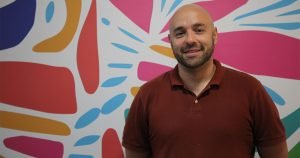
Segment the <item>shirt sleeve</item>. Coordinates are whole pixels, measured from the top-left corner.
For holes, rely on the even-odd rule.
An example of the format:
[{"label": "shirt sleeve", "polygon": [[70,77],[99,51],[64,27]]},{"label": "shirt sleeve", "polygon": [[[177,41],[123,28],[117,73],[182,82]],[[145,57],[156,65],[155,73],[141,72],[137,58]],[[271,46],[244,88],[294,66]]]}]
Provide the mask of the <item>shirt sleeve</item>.
[{"label": "shirt sleeve", "polygon": [[280,119],[280,117],[277,109],[273,101],[264,88],[261,84],[262,83],[258,83],[257,88],[256,86],[255,96],[253,104],[254,130],[254,142],[256,146],[265,146],[274,145],[282,142],[286,140],[285,131],[284,127]]},{"label": "shirt sleeve", "polygon": [[138,152],[148,152],[150,149],[150,147],[148,139],[148,123],[146,114],[145,109],[145,105],[143,104],[142,93],[142,87],[135,97],[131,105],[126,121],[123,133],[123,136],[122,145],[127,149]]}]

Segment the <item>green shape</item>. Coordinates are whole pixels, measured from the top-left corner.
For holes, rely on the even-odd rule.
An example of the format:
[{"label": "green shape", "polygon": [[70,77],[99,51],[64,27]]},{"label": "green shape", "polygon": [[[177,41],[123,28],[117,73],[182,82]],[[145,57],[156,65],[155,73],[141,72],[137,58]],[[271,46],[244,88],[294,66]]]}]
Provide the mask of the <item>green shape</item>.
[{"label": "green shape", "polygon": [[298,141],[298,144],[293,147],[289,152],[288,154],[288,158],[299,158],[300,156],[300,144]]}]

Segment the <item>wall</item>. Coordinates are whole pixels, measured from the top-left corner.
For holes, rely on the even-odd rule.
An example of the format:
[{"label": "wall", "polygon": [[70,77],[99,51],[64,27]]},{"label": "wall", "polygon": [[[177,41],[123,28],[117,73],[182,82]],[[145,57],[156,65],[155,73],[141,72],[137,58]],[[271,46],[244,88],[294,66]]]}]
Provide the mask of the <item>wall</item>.
[{"label": "wall", "polygon": [[207,1],[193,0],[128,0],[124,1],[112,0],[67,0],[63,1],[55,0],[45,0],[41,1],[29,0],[1,0],[0,5],[0,136],[0,157],[43,157],[96,158],[123,157],[123,150],[120,144],[124,123],[131,101],[141,85],[157,75],[174,67],[176,63],[167,40],[167,29],[168,21],[176,8],[188,3],[197,3],[208,9],[211,13],[219,32],[219,39],[215,53],[215,58],[219,59],[223,65],[251,74],[260,80],[276,104],[286,130],[289,153],[290,158],[299,157],[300,153],[300,111],[299,107],[300,81],[300,2],[296,0],[234,0],[230,1],[222,0]]}]

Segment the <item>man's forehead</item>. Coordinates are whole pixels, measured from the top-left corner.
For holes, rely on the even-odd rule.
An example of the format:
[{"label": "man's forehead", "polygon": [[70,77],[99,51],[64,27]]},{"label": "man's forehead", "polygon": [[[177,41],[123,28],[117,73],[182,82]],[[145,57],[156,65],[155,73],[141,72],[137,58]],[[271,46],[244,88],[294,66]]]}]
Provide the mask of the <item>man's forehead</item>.
[{"label": "man's forehead", "polygon": [[[180,27],[180,25],[184,26],[187,22],[189,22],[189,25],[193,25],[197,23],[204,25],[208,25],[208,24],[212,23],[211,17],[210,16],[207,11],[199,6],[195,5],[187,5],[180,8],[175,12],[170,21],[170,30],[175,28]],[[188,21],[189,19],[191,21]]]}]

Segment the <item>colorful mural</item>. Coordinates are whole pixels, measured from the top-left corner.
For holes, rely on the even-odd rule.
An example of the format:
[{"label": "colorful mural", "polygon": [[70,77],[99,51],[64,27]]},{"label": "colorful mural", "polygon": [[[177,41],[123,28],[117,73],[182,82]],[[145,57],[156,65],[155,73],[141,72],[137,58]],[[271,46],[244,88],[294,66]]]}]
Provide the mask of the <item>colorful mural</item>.
[{"label": "colorful mural", "polygon": [[0,0],[0,140],[0,157],[37,157],[50,158],[57,157],[80,158],[120,158],[124,156],[121,140],[124,123],[132,100],[142,84],[160,74],[174,67],[176,63],[167,39],[168,31],[168,21],[176,9],[184,4],[193,3],[201,5],[210,11],[219,31],[219,37],[214,56],[226,66],[249,73],[260,80],[276,104],[286,130],[290,158],[298,158],[300,154],[300,96],[300,0],[276,0],[270,1],[254,0],[250,1],[244,0],[214,0],[210,1],[202,0],[128,0],[124,1],[112,0],[67,0],[63,1],[55,0],[45,0],[41,1],[31,0],[24,1],[18,0]]}]

